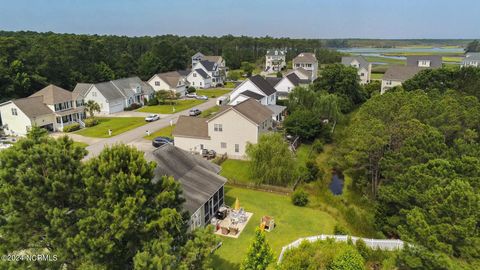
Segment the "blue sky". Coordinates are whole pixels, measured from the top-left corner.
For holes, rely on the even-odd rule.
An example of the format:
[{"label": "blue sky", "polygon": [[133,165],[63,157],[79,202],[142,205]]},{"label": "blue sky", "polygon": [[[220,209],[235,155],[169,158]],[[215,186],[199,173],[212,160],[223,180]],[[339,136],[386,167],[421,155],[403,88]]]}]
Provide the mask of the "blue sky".
[{"label": "blue sky", "polygon": [[227,34],[237,35],[306,38],[480,38],[480,1],[475,0],[307,0],[80,0],[0,0],[0,30],[22,30],[49,31],[66,33],[108,34],[135,36],[168,34],[217,36]]}]

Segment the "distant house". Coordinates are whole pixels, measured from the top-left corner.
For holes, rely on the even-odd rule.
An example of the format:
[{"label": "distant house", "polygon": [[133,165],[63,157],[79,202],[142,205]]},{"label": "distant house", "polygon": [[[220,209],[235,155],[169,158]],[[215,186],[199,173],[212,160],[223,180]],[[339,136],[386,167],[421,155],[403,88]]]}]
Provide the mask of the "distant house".
[{"label": "distant house", "polygon": [[0,113],[6,134],[17,136],[15,135],[25,136],[32,126],[37,126],[52,131],[62,131],[64,127],[73,123],[79,123],[83,125],[82,119],[85,118],[83,98],[78,96],[71,92],[54,85],[50,85],[28,97],[9,101],[0,104]]},{"label": "distant house", "polygon": [[477,52],[473,53],[466,53],[461,65],[463,67],[473,66],[474,67],[480,67],[480,52]]},{"label": "distant house", "polygon": [[357,69],[357,74],[359,75],[361,84],[366,84],[370,82],[371,80],[371,76],[372,64],[365,59],[364,57],[359,55],[360,56],[356,56],[342,57],[341,62],[344,65],[353,67]]},{"label": "distant house", "polygon": [[[304,69],[301,71],[303,74],[303,70],[307,70],[310,74],[308,79],[312,81],[316,79],[317,78],[318,70],[318,62],[314,53],[309,53],[303,52],[305,53],[301,53],[292,60],[292,65],[294,70],[300,69]],[[302,80],[303,78],[297,74]]]},{"label": "distant house", "polygon": [[245,158],[245,152],[247,143],[257,143],[260,135],[267,132],[273,128],[272,111],[253,99],[248,99],[233,106],[225,106],[213,117],[209,119],[184,116],[180,116],[173,131],[174,141],[176,146],[186,151],[197,153],[204,149],[213,150],[221,155],[226,153],[229,158],[240,159]]},{"label": "distant house", "polygon": [[180,71],[176,71],[154,74],[148,81],[148,83],[153,89],[156,92],[161,90],[172,91],[176,94],[180,94],[180,96],[184,96],[186,92],[187,82],[186,78],[191,71],[189,70],[184,70]]},{"label": "distant house", "polygon": [[217,67],[218,75],[216,75],[208,74],[215,80],[211,80],[216,84],[223,84],[226,79],[226,76],[228,71],[225,60],[222,56],[208,55],[203,55],[202,53],[198,52],[193,56],[192,57],[192,68],[197,64],[202,61],[207,61],[215,63]]},{"label": "distant house", "polygon": [[310,80],[306,79],[301,79],[295,74],[297,73],[292,72],[282,78],[273,78],[271,79],[267,77],[266,80],[276,89],[278,98],[281,99],[286,99],[288,95],[293,89],[294,88],[298,86],[303,86],[307,85],[311,83]]},{"label": "distant house", "polygon": [[258,101],[264,105],[271,105],[276,104],[277,92],[273,86],[269,83],[263,77],[259,75],[255,75],[245,80],[240,84],[231,92],[230,97],[230,105],[235,105],[242,102],[248,98],[252,98]]},{"label": "distant house", "polygon": [[96,102],[100,105],[101,113],[104,114],[110,114],[123,111],[126,108],[135,103],[142,105],[144,105],[146,100],[153,97],[154,91],[152,87],[147,83],[136,77],[131,77],[111,81],[93,84],[78,83],[73,92],[75,94],[82,97],[85,101],[92,100]]},{"label": "distant house", "polygon": [[382,79],[381,90],[381,94],[384,94],[388,90],[396,86],[400,85],[405,81],[413,77],[422,70],[427,69],[422,67],[414,66],[390,66],[385,73]]},{"label": "distant house", "polygon": [[413,55],[411,56],[407,56],[407,66],[417,67],[426,68],[441,68],[442,66],[442,56],[438,55]]},{"label": "distant house", "polygon": [[189,229],[191,230],[208,225],[219,209],[224,203],[224,186],[227,180],[219,174],[221,167],[217,165],[169,144],[160,147],[153,152],[153,159],[157,164],[154,174],[155,175],[153,181],[158,181],[164,176],[171,176],[180,183],[182,190],[182,195],[185,200],[183,207],[188,211],[190,216],[189,225]]},{"label": "distant house", "polygon": [[203,60],[198,62],[193,66],[192,70],[188,76],[187,75],[187,80],[192,87],[199,88],[207,88],[214,87],[218,85],[222,85],[224,82],[224,78],[221,74],[219,67],[217,63],[206,60]]},{"label": "distant house", "polygon": [[285,51],[276,49],[271,49],[273,50],[267,50],[267,52],[265,58],[265,72],[275,72],[283,70],[286,66],[286,55]]}]

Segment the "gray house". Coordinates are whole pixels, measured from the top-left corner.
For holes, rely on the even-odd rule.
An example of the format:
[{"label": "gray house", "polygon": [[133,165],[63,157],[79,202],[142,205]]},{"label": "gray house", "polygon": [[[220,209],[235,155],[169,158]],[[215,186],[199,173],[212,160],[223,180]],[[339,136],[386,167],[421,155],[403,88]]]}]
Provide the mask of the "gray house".
[{"label": "gray house", "polygon": [[180,182],[185,200],[184,207],[191,216],[189,224],[191,230],[207,225],[218,210],[224,203],[224,186],[227,180],[219,174],[221,167],[205,160],[188,152],[169,144],[160,147],[153,152],[153,159],[157,164],[154,181],[159,179],[164,176],[171,176],[176,180]]},{"label": "gray house", "polygon": [[413,55],[411,56],[407,56],[407,66],[415,67],[430,68],[441,68],[442,66],[442,56],[438,55]]},{"label": "gray house", "polygon": [[467,53],[464,58],[461,65],[463,67],[473,66],[474,67],[480,67],[480,52],[475,52],[477,53]]},{"label": "gray house", "polygon": [[356,56],[342,57],[341,62],[344,65],[353,67],[357,69],[357,74],[359,75],[361,84],[366,84],[370,82],[371,80],[371,76],[372,64],[366,60],[363,56],[360,55]]}]

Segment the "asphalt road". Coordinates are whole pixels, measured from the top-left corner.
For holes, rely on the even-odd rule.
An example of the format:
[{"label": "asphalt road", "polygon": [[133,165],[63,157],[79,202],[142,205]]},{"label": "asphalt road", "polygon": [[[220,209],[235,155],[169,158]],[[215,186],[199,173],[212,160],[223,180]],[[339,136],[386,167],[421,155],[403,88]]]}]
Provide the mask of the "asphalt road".
[{"label": "asphalt road", "polygon": [[[154,149],[150,142],[142,138],[147,135],[146,134],[147,129],[152,133],[162,128],[169,126],[171,120],[173,124],[176,123],[180,115],[188,115],[189,110],[185,110],[174,114],[164,116],[160,120],[153,122],[147,124],[115,136],[109,138],[103,139],[90,145],[86,148],[88,151],[88,155],[83,159],[87,160],[98,155],[102,151],[104,147],[113,145],[119,143],[127,144],[135,146],[146,153],[147,157]],[[210,108],[215,106],[217,98],[211,98],[206,102],[196,106],[193,108],[197,108],[203,111]]]}]

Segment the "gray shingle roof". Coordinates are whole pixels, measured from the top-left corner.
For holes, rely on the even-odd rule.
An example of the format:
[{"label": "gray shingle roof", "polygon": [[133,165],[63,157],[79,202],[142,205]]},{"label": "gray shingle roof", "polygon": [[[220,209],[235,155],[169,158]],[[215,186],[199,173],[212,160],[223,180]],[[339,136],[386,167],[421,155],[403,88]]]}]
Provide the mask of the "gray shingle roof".
[{"label": "gray shingle roof", "polygon": [[427,68],[422,68],[415,66],[397,66],[393,65],[395,66],[390,66],[385,73],[382,79],[385,80],[389,80],[400,81],[402,82],[407,80],[411,78],[416,75],[416,74],[422,70],[426,69]]},{"label": "gray shingle roof", "polygon": [[418,66],[418,62],[423,60],[427,60],[430,61],[430,67],[434,68],[438,68],[442,67],[442,56],[438,55],[410,55],[412,56],[407,56],[407,66]]},{"label": "gray shingle roof", "polygon": [[273,87],[275,87],[282,79],[283,78],[273,77],[266,77],[265,80]]},{"label": "gray shingle roof", "polygon": [[261,104],[257,101],[253,99],[248,99],[234,106],[231,108],[237,111],[252,121],[257,124],[261,124],[262,123],[266,120],[272,117],[272,111],[270,110],[265,106]]},{"label": "gray shingle roof", "polygon": [[269,96],[275,93],[276,91],[271,84],[266,81],[263,77],[259,75],[256,75],[249,78],[249,80],[253,83],[267,96]]},{"label": "gray shingle roof", "polygon": [[301,81],[299,77],[294,73],[291,73],[286,76],[286,77],[294,86],[298,86],[299,85]]},{"label": "gray shingle roof", "polygon": [[12,101],[19,109],[29,117],[32,118],[39,116],[51,114],[54,112],[44,103],[42,96],[30,96],[30,97],[13,100]]},{"label": "gray shingle roof", "polygon": [[243,95],[254,99],[259,100],[263,98],[264,98],[264,96],[257,93],[253,92],[249,90],[247,90],[245,91],[240,93],[240,95]]},{"label": "gray shingle roof", "polygon": [[77,84],[74,89],[72,93],[73,93],[73,97],[74,99],[78,99],[80,97],[84,97],[86,93],[93,85],[94,84],[86,83],[77,83]]},{"label": "gray shingle roof", "polygon": [[136,94],[134,90],[138,87],[143,91],[150,92],[150,90],[153,91],[153,89],[143,89],[144,87],[149,88],[151,88],[151,86],[147,84],[144,84],[142,80],[138,77],[136,76],[134,77],[124,78],[111,81],[123,94],[123,95],[128,96],[133,96]]},{"label": "gray shingle roof", "polygon": [[110,81],[106,82],[100,83],[98,83],[94,85],[97,90],[108,100],[122,99],[125,97],[124,96],[114,84]]},{"label": "gray shingle roof", "polygon": [[350,56],[342,57],[341,62],[342,64],[346,66],[350,66],[353,60],[357,60],[359,62],[360,68],[368,68],[369,64],[369,63],[363,56],[359,55],[357,56]]},{"label": "gray shingle roof", "polygon": [[480,59],[480,52],[469,52],[471,53],[466,53],[464,61],[465,60],[475,60],[479,61]]},{"label": "gray shingle roof", "polygon": [[208,60],[203,60],[199,62],[204,66],[207,71],[214,71],[215,69],[214,70],[216,63],[214,62],[212,62]]},{"label": "gray shingle roof", "polygon": [[191,214],[201,207],[225,184],[227,180],[218,174],[221,168],[217,165],[209,162],[199,157],[189,153],[170,144],[166,144],[153,152],[154,159],[157,164],[155,171],[155,176],[154,180],[158,181],[163,176],[173,176],[174,179],[180,182],[183,192],[183,196],[185,199],[184,208]]},{"label": "gray shingle roof", "polygon": [[209,139],[208,132],[208,126],[205,118],[195,117],[183,116],[179,116],[174,130],[172,133],[172,135],[176,136],[197,137]]},{"label": "gray shingle roof", "polygon": [[277,49],[270,49],[272,50],[267,50],[266,55],[269,56],[283,56],[285,55],[285,51]]},{"label": "gray shingle roof", "polygon": [[196,72],[201,76],[202,76],[202,78],[206,79],[210,77],[203,69],[195,69]]},{"label": "gray shingle roof", "polygon": [[34,97],[39,96],[43,97],[43,103],[51,105],[64,102],[71,101],[73,97],[72,92],[59,87],[51,84],[36,92],[29,97]]},{"label": "gray shingle roof", "polygon": [[292,60],[294,64],[299,62],[304,63],[312,63],[312,64],[317,62],[317,60],[315,54],[311,53],[309,53],[303,52],[305,53],[301,53]]}]

